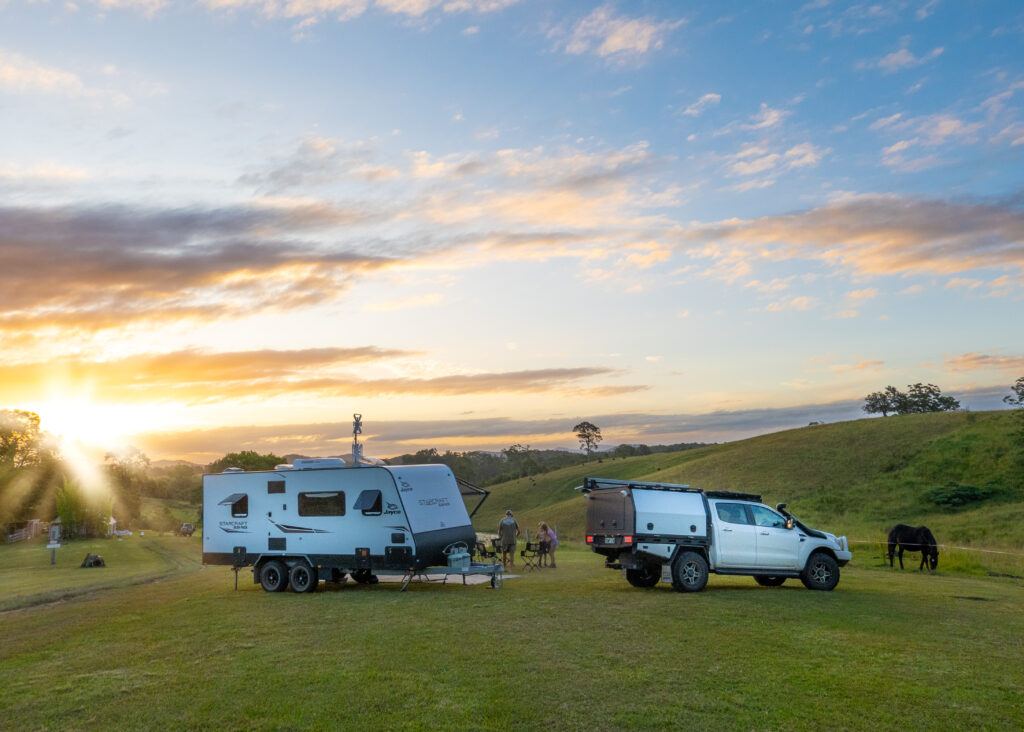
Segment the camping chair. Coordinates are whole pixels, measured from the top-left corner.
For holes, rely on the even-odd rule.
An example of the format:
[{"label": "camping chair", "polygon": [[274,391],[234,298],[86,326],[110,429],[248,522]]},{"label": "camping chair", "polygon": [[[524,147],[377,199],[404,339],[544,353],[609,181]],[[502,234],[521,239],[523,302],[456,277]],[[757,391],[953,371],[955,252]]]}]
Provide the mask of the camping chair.
[{"label": "camping chair", "polygon": [[524,549],[520,551],[520,555],[523,560],[523,570],[529,570],[541,568],[538,562],[541,552],[539,543],[528,541]]},{"label": "camping chair", "polygon": [[496,550],[488,550],[486,544],[481,541],[477,541],[475,547],[475,554],[479,557],[481,561],[491,559],[493,563],[497,563],[497,557],[498,555]]}]

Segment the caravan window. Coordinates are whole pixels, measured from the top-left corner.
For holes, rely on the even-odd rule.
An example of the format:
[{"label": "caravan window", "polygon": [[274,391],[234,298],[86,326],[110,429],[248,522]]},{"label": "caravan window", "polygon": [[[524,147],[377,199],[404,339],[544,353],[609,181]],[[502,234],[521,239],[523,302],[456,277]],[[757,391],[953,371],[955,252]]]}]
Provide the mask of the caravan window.
[{"label": "caravan window", "polygon": [[247,494],[243,494],[234,501],[231,505],[231,515],[235,518],[243,518],[248,516],[248,499]]},{"label": "caravan window", "polygon": [[377,516],[382,515],[382,495],[380,490],[364,490],[359,496],[354,506],[354,510],[361,510],[363,515],[370,516]]},{"label": "caravan window", "polygon": [[300,516],[345,516],[345,506],[344,493],[340,491],[330,492],[312,492],[298,493],[298,511]]}]

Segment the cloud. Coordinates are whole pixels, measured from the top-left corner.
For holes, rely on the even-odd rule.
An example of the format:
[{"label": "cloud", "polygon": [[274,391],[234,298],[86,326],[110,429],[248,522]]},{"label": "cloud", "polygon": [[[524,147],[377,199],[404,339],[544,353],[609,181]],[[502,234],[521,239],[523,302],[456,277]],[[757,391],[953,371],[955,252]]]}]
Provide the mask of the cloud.
[{"label": "cloud", "polygon": [[401,173],[398,169],[375,162],[375,151],[371,143],[363,141],[346,143],[336,139],[319,136],[309,136],[301,140],[294,152],[285,158],[274,160],[268,169],[244,174],[239,179],[239,183],[270,193],[277,193],[296,188],[306,188],[331,183],[344,178],[352,178],[370,182],[380,182],[399,177]]},{"label": "cloud", "polygon": [[811,309],[817,305],[817,299],[809,296],[798,296],[769,303],[764,309],[769,312],[781,312],[790,310],[795,311],[806,311]]},{"label": "cloud", "polygon": [[[661,49],[668,35],[683,24],[683,20],[659,21],[649,17],[633,18],[617,15],[610,5],[603,5],[575,23],[567,35],[559,43],[560,48],[570,55],[593,54],[614,62],[624,63],[635,62],[652,52]],[[552,33],[557,37],[562,32],[557,30]]]},{"label": "cloud", "polygon": [[99,362],[68,358],[0,366],[0,402],[30,401],[43,398],[51,384],[58,383],[69,392],[86,391],[96,400],[116,403],[145,401],[216,402],[249,398],[267,399],[279,395],[299,394],[380,396],[385,395],[442,396],[475,394],[559,392],[593,397],[631,393],[648,388],[641,385],[589,385],[582,382],[595,377],[617,375],[617,371],[601,367],[545,368],[516,371],[449,374],[427,378],[404,376],[365,378],[346,369],[363,363],[378,363],[415,356],[413,352],[369,346],[354,348],[326,348],[232,352],[180,351],[154,355],[146,354]]},{"label": "cloud", "polygon": [[844,373],[868,371],[877,371],[884,367],[884,361],[878,360],[864,360],[851,364],[835,364],[828,366],[829,370],[835,373]]},{"label": "cloud", "polygon": [[728,158],[727,170],[734,175],[748,176],[786,171],[817,166],[830,149],[818,147],[810,143],[802,143],[791,147],[783,151],[777,151],[767,147],[761,143],[749,143],[742,146],[739,151]]},{"label": "cloud", "polygon": [[422,295],[399,298],[388,300],[379,300],[367,303],[363,308],[366,312],[393,312],[403,310],[418,309],[433,306],[442,303],[445,297],[440,293],[427,293]]},{"label": "cloud", "polygon": [[203,0],[203,5],[214,11],[229,12],[253,10],[270,19],[296,19],[302,21],[317,21],[332,18],[340,22],[345,22],[364,15],[371,6],[385,13],[402,16],[411,19],[420,19],[433,12],[483,14],[497,12],[515,4],[520,0],[371,0],[300,0]]},{"label": "cloud", "polygon": [[73,97],[86,95],[87,88],[77,74],[66,70],[42,64],[16,53],[0,49],[0,90],[11,92],[52,94]]},{"label": "cloud", "polygon": [[1024,356],[997,355],[973,352],[969,352],[945,359],[945,365],[948,370],[956,371],[996,370],[1024,374]]},{"label": "cloud", "polygon": [[367,207],[349,209],[320,203],[292,203],[202,208],[142,208],[126,206],[0,207],[0,326],[4,330],[64,324],[76,328],[102,327],[139,318],[169,319],[230,313],[238,314],[335,300],[345,291],[352,275],[390,265],[418,252],[416,244],[390,246],[382,242],[370,250],[364,245],[321,239],[325,232],[353,231],[378,216]]},{"label": "cloud", "polygon": [[718,105],[722,98],[720,94],[714,93],[708,93],[703,95],[696,101],[686,107],[682,112],[682,116],[695,117],[700,116],[703,112],[712,107]]},{"label": "cloud", "polygon": [[78,182],[89,178],[89,172],[83,168],[50,163],[41,163],[33,165],[0,164],[0,183],[7,184],[32,183],[53,183]]},{"label": "cloud", "polygon": [[762,102],[760,106],[759,112],[752,116],[750,124],[742,125],[741,128],[747,130],[761,130],[771,128],[779,125],[790,113],[789,111],[773,108]]},{"label": "cloud", "polygon": [[944,51],[944,47],[937,47],[922,56],[917,56],[905,46],[897,50],[885,55],[875,62],[867,65],[879,69],[884,73],[890,74],[907,69],[921,66],[941,56]]},{"label": "cloud", "polygon": [[1018,206],[874,194],[842,197],[823,206],[790,214],[724,222],[691,229],[682,237],[713,243],[713,248],[691,248],[692,256],[744,258],[752,252],[771,259],[808,258],[841,265],[861,274],[955,274],[981,268],[1024,270],[1024,212]]},{"label": "cloud", "polygon": [[865,289],[852,290],[846,294],[846,298],[852,301],[862,301],[875,298],[878,294],[878,290],[875,288],[863,288]]}]

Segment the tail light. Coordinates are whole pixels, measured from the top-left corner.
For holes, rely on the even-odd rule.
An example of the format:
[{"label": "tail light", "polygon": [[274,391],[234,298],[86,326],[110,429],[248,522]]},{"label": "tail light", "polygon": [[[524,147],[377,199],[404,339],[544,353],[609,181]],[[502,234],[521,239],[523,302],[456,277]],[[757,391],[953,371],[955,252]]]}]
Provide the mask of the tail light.
[{"label": "tail light", "polygon": [[593,535],[586,535],[586,543],[591,544],[593,543],[594,539]]},{"label": "tail light", "polygon": [[623,537],[623,542],[626,544],[632,544],[633,542],[633,536],[629,535],[627,535]]}]

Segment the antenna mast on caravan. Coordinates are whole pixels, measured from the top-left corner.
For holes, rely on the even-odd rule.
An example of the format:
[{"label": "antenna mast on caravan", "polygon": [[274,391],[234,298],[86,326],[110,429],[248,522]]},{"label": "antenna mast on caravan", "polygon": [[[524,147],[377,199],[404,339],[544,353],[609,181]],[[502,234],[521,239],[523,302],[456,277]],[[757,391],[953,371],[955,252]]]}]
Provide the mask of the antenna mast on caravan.
[{"label": "antenna mast on caravan", "polygon": [[353,414],[353,432],[352,455],[353,465],[357,467],[361,465],[362,457],[362,446],[359,442],[358,437],[362,432],[361,414]]}]

